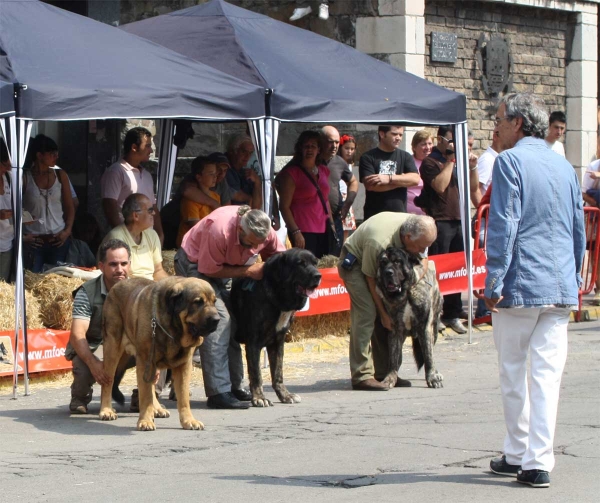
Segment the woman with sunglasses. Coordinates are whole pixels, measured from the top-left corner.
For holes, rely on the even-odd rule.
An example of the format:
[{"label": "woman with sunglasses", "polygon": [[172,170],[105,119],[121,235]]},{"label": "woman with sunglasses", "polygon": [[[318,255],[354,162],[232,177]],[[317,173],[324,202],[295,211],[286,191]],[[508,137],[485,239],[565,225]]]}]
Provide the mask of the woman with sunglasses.
[{"label": "woman with sunglasses", "polygon": [[33,221],[25,225],[23,233],[24,253],[24,267],[36,273],[42,272],[45,264],[53,265],[65,261],[71,241],[71,233],[75,212],[68,176],[64,170],[54,169],[58,156],[58,145],[50,138],[40,133],[31,142],[25,164],[26,168],[23,181],[23,209],[31,214]]}]

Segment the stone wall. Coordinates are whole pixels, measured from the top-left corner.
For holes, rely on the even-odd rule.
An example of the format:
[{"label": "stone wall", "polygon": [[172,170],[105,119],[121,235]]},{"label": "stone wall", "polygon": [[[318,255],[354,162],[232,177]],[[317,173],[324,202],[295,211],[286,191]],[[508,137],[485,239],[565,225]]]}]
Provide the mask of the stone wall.
[{"label": "stone wall", "polygon": [[[425,64],[425,76],[428,80],[466,95],[469,126],[476,138],[475,150],[484,150],[491,141],[494,124],[491,119],[496,110],[498,99],[485,94],[482,81],[482,71],[477,62],[477,45],[481,34],[500,33],[507,40],[512,56],[512,92],[532,92],[543,97],[551,110],[566,110],[566,66],[569,47],[570,23],[574,22],[570,13],[504,4],[486,3],[471,1],[439,0],[427,0],[425,8],[426,59]],[[457,63],[432,62],[430,58],[431,31],[457,34]]]}]

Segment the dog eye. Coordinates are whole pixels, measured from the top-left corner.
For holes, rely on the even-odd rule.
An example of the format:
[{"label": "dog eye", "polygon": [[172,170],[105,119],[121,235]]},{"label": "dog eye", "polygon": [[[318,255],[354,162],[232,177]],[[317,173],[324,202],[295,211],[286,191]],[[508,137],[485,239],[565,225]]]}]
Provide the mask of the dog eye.
[{"label": "dog eye", "polygon": [[201,306],[205,303],[204,299],[200,297],[193,300],[193,303]]}]

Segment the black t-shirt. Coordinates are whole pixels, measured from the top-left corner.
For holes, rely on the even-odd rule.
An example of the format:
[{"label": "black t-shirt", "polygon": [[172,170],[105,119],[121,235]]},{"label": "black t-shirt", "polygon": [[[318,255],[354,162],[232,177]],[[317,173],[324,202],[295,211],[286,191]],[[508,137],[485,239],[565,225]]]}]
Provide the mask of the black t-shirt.
[{"label": "black t-shirt", "polygon": [[[362,155],[360,159],[359,170],[360,181],[364,183],[364,177],[375,174],[398,175],[409,173],[418,173],[413,157],[408,152],[398,149],[391,152],[386,152],[376,147]],[[364,210],[364,219],[366,220],[370,217],[381,212],[387,211],[396,212],[406,212],[407,189],[404,187],[400,187],[386,192],[377,192],[366,190]]]}]

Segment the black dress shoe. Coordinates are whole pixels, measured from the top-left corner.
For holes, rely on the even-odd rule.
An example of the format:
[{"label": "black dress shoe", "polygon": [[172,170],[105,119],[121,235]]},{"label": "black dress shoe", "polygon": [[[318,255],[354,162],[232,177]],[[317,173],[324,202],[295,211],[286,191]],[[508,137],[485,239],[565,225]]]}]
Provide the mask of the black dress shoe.
[{"label": "black dress shoe", "polygon": [[233,393],[229,392],[215,395],[208,397],[207,402],[207,407],[214,409],[248,409],[250,405],[248,402],[244,402],[240,401],[235,397]]},{"label": "black dress shoe", "polygon": [[401,379],[403,378],[398,377],[396,382],[395,387],[411,387],[412,385],[412,384],[409,380]]},{"label": "black dress shoe", "polygon": [[242,388],[238,389],[232,390],[233,395],[240,401],[251,401],[252,399],[252,395],[250,391],[246,389]]}]

